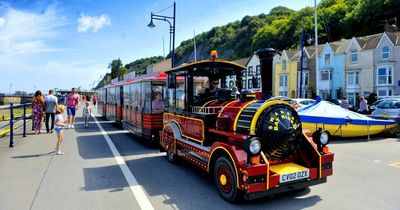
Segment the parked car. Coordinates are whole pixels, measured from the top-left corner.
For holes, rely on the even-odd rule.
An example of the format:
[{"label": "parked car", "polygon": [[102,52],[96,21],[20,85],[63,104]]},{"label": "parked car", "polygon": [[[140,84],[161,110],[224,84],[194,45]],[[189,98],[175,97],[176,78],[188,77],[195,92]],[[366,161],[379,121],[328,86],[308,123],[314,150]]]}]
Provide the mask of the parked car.
[{"label": "parked car", "polygon": [[282,96],[276,96],[278,97],[274,97],[268,100],[282,100],[287,102],[293,107],[296,109],[299,108],[299,103],[296,101],[288,97]]},{"label": "parked car", "polygon": [[291,99],[297,102],[299,106],[298,108],[303,108],[313,104],[317,101],[313,99],[303,98],[293,98],[295,99]]},{"label": "parked car", "polygon": [[388,98],[386,99],[378,100],[378,101],[374,103],[375,104],[370,107],[374,109],[374,110],[371,114],[371,116],[375,118],[386,119],[392,119],[399,123],[400,121],[400,98]]}]

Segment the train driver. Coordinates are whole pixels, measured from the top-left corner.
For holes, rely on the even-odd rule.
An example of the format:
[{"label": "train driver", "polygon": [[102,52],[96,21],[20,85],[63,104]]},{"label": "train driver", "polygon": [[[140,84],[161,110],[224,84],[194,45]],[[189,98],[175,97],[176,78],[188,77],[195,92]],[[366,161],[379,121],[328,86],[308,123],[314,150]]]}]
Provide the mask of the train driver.
[{"label": "train driver", "polygon": [[212,96],[216,96],[216,92],[218,91],[219,87],[218,88],[219,82],[219,80],[217,79],[211,79],[208,85],[208,87],[200,89],[198,92],[198,96],[199,100],[207,98]]}]

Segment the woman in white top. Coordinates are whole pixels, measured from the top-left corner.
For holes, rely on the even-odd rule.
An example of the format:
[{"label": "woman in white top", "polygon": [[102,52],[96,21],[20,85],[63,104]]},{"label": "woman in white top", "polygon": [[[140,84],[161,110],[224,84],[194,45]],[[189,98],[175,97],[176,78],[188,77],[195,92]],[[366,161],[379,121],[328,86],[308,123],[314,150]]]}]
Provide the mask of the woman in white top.
[{"label": "woman in white top", "polygon": [[55,131],[57,135],[57,139],[58,139],[56,146],[56,155],[61,155],[63,154],[60,149],[62,141],[63,141],[63,130],[65,126],[65,122],[62,115],[65,111],[65,106],[61,105],[57,106],[57,107],[55,119]]}]

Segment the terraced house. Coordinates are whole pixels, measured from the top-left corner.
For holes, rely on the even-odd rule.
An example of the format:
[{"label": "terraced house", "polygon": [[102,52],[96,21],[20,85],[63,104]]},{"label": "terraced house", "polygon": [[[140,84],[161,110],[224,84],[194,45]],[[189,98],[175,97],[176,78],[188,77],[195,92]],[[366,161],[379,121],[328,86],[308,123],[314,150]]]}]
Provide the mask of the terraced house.
[{"label": "terraced house", "polygon": [[345,95],[351,104],[358,105],[358,97],[362,95],[368,97],[370,93],[374,92],[374,74],[373,53],[380,38],[381,34],[372,35],[361,37],[353,37],[349,43],[345,51],[345,75],[346,73],[345,82]]},{"label": "terraced house", "polygon": [[322,51],[319,54],[319,64],[317,81],[319,89],[318,93],[322,99],[337,99],[342,97],[343,93],[345,77],[344,68],[345,70],[345,55],[344,53],[349,40],[343,40],[325,44]]},{"label": "terraced house", "polygon": [[399,90],[400,82],[400,32],[395,33],[385,32],[381,34],[379,41],[374,50],[373,54],[374,70],[374,88],[379,98],[395,95],[400,95],[400,88]]},{"label": "terraced house", "polygon": [[299,58],[299,51],[293,50],[284,50],[278,61],[276,62],[274,70],[274,86],[273,90],[274,96],[284,96],[293,98],[297,97],[297,78]]}]

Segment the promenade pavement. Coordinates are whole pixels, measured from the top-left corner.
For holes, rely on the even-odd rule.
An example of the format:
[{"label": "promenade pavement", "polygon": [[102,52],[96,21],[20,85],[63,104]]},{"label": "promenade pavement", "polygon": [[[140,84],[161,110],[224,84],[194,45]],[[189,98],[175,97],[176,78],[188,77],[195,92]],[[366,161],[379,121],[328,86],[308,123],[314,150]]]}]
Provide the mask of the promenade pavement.
[{"label": "promenade pavement", "polygon": [[9,148],[9,137],[0,140],[0,209],[9,210],[34,209],[32,210],[56,209],[140,209],[128,186],[127,182],[118,165],[99,128],[92,119],[90,126],[87,130],[83,124],[82,119],[78,114],[75,129],[68,129],[64,130],[65,137],[62,146],[63,155],[55,155],[54,150],[57,141],[55,133],[49,134],[43,133],[35,136],[30,130],[26,139],[19,135],[15,136],[15,148]]}]

